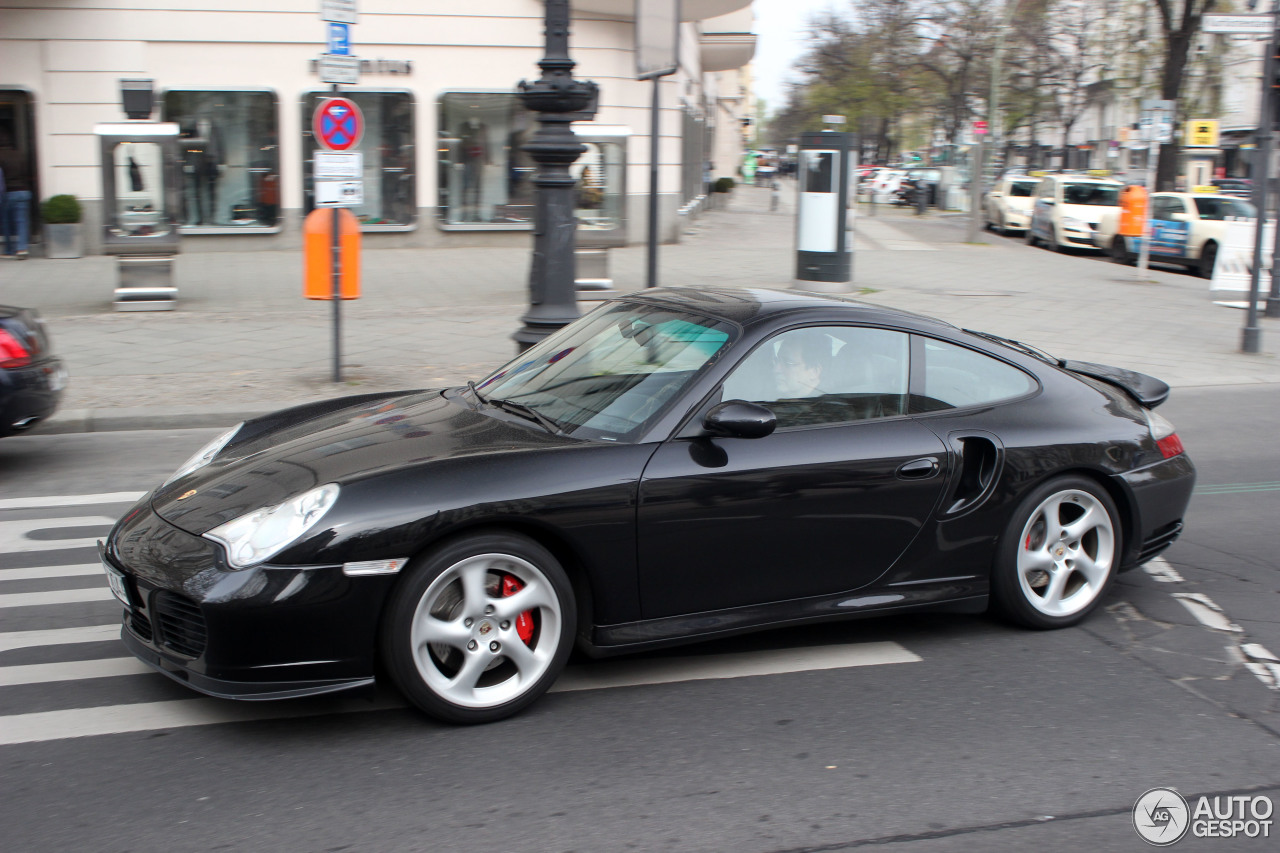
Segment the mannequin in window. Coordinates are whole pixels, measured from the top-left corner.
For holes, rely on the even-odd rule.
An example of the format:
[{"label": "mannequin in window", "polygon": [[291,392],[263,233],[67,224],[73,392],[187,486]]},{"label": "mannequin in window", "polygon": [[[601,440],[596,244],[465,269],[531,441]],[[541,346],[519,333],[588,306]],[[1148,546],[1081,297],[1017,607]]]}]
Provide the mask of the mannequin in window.
[{"label": "mannequin in window", "polygon": [[220,133],[208,118],[197,119],[195,136],[187,140],[187,163],[191,168],[190,180],[194,188],[194,201],[191,212],[195,214],[197,225],[216,224],[217,187],[223,167]]},{"label": "mannequin in window", "polygon": [[468,221],[481,221],[481,206],[483,170],[490,163],[487,126],[477,119],[472,118],[465,121],[458,131],[460,141],[463,169],[463,220]]}]

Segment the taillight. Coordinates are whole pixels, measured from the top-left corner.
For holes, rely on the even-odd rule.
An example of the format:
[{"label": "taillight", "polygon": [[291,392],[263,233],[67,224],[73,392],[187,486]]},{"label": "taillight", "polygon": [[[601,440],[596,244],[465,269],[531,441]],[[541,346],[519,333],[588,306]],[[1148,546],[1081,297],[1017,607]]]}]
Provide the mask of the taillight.
[{"label": "taillight", "polygon": [[1156,442],[1158,448],[1165,460],[1184,453],[1184,448],[1180,439],[1177,435],[1173,424],[1162,416],[1147,409],[1145,413],[1148,422],[1151,435]]},{"label": "taillight", "polygon": [[6,330],[0,329],[0,368],[13,368],[25,366],[31,363],[31,353],[19,340]]}]

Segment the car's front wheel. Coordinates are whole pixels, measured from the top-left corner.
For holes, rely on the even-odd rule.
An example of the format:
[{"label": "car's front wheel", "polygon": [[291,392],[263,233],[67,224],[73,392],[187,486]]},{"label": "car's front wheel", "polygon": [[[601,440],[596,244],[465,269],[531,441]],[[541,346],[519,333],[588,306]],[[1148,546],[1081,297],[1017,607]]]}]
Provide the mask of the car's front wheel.
[{"label": "car's front wheel", "polygon": [[1027,627],[1045,629],[1065,627],[1083,620],[1098,604],[1114,577],[1120,559],[1122,539],[1117,508],[1108,494],[1095,481],[1073,475],[1047,482],[1027,496],[1011,519],[1000,542],[992,577],[993,606],[1005,617]]},{"label": "car's front wheel", "polygon": [[412,568],[392,597],[384,624],[381,647],[390,675],[407,698],[422,711],[449,722],[469,724],[496,721],[524,709],[548,689],[561,672],[570,653],[575,630],[576,614],[572,585],[554,555],[533,540],[512,533],[494,532],[458,538],[435,550]]}]

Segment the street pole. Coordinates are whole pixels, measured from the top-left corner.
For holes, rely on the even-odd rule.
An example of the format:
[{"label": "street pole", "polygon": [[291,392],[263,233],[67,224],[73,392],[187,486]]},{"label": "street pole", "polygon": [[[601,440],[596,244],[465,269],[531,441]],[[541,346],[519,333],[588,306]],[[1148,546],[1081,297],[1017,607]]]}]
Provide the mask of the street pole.
[{"label": "street pole", "polygon": [[518,96],[526,108],[536,113],[540,128],[523,148],[539,167],[532,182],[536,189],[535,234],[529,286],[530,309],[521,317],[524,324],[513,336],[520,353],[579,317],[576,295],[576,219],[573,195],[576,181],[568,169],[587,148],[575,138],[571,122],[589,120],[594,116],[598,93],[596,83],[573,80],[572,72],[576,64],[568,55],[570,0],[545,0],[545,55],[538,63],[543,75],[532,83],[520,81]]},{"label": "street pole", "polygon": [[660,91],[661,77],[655,76],[652,80],[652,94],[650,126],[649,189],[647,250],[647,267],[646,288],[657,287],[659,219],[659,193]]},{"label": "street pole", "polygon": [[1261,330],[1258,324],[1257,304],[1260,293],[1260,280],[1268,197],[1268,186],[1272,145],[1273,97],[1272,82],[1276,71],[1275,58],[1277,43],[1275,3],[1273,5],[1271,35],[1265,55],[1258,119],[1257,174],[1253,176],[1253,201],[1257,214],[1257,222],[1250,275],[1250,287],[1247,299],[1245,324],[1242,333],[1241,350],[1246,353],[1258,353],[1261,349]]},{"label": "street pole", "polygon": [[[332,382],[337,383],[341,382],[341,293],[342,263],[340,233],[340,209],[336,206],[332,207],[331,257],[331,290],[333,329],[333,351]],[[332,97],[337,97],[340,92],[339,84],[334,83],[331,91]]]}]

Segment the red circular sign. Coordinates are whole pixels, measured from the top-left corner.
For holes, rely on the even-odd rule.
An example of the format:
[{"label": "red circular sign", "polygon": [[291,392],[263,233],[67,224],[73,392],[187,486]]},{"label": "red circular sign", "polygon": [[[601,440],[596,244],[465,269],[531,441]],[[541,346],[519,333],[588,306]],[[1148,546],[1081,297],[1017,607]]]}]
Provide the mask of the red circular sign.
[{"label": "red circular sign", "polygon": [[327,99],[319,104],[313,116],[313,133],[318,144],[323,147],[333,151],[346,151],[354,149],[360,143],[364,130],[364,120],[359,108],[352,100],[336,97]]}]

